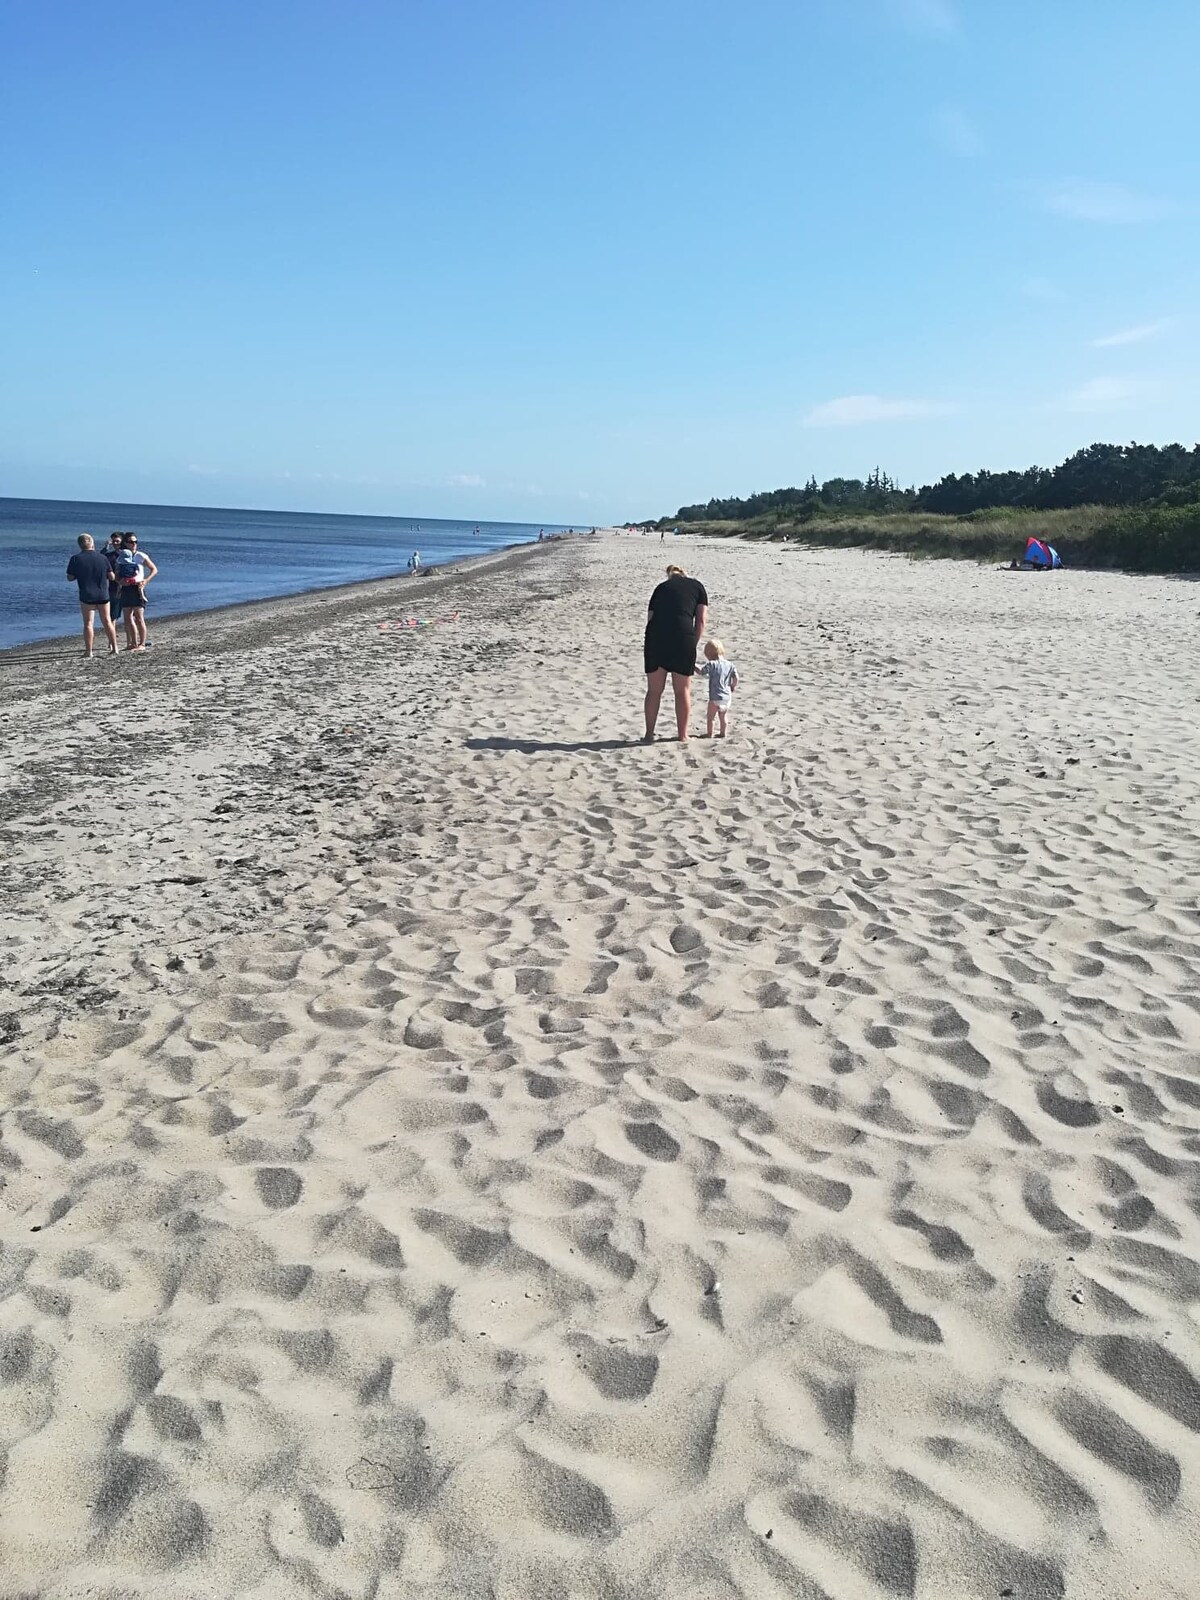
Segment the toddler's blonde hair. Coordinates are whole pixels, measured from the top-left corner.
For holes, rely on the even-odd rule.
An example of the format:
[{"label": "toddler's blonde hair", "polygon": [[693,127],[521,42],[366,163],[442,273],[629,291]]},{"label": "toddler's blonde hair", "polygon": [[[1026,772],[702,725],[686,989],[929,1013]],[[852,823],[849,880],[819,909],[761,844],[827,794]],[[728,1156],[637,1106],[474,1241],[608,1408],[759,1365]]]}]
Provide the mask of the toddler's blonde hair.
[{"label": "toddler's blonde hair", "polygon": [[710,637],[706,642],[704,647],[705,655],[708,656],[712,652],[710,659],[714,659],[723,657],[725,653],[723,644],[719,639]]}]

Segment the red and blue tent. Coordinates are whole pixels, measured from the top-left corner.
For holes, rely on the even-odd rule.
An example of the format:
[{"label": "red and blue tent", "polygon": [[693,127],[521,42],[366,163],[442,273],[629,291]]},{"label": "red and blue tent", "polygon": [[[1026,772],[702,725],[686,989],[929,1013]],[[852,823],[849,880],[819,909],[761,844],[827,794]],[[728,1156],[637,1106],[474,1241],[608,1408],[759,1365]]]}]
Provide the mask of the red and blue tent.
[{"label": "red and blue tent", "polygon": [[1022,560],[1025,565],[1041,569],[1061,568],[1062,562],[1056,550],[1043,540],[1030,536],[1027,540]]}]

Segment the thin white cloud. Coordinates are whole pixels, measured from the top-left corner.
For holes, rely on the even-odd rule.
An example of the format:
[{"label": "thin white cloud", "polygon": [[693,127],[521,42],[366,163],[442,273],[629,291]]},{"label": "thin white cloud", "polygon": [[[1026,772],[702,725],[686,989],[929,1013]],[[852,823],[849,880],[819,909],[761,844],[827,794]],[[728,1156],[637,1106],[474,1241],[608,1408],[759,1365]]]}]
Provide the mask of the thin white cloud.
[{"label": "thin white cloud", "polygon": [[1091,340],[1092,347],[1099,348],[1115,347],[1139,343],[1155,338],[1171,326],[1168,318],[1137,325]]},{"label": "thin white cloud", "polygon": [[459,473],[451,476],[447,481],[447,486],[463,488],[481,488],[486,487],[486,480],[477,474],[469,473]]},{"label": "thin white cloud", "polygon": [[1110,376],[1102,376],[1084,382],[1073,389],[1064,397],[1063,405],[1068,411],[1085,412],[1116,410],[1126,403],[1145,395],[1150,386],[1144,380],[1115,378]]},{"label": "thin white cloud", "polygon": [[1068,179],[1050,187],[1043,193],[1043,206],[1050,212],[1074,220],[1113,225],[1132,225],[1162,220],[1172,212],[1171,203],[1162,197],[1140,192],[1121,184],[1077,179]]},{"label": "thin white cloud", "polygon": [[931,129],[935,140],[951,154],[964,159],[972,158],[980,154],[982,144],[977,127],[961,108],[954,106],[945,106],[931,117]]},{"label": "thin white cloud", "polygon": [[947,404],[917,399],[890,399],[874,395],[853,395],[836,398],[816,405],[804,416],[803,423],[807,427],[855,426],[873,423],[910,420],[947,414],[956,408]]},{"label": "thin white cloud", "polygon": [[952,0],[886,0],[888,11],[902,26],[911,32],[928,35],[946,35],[958,32],[960,27],[959,12]]}]

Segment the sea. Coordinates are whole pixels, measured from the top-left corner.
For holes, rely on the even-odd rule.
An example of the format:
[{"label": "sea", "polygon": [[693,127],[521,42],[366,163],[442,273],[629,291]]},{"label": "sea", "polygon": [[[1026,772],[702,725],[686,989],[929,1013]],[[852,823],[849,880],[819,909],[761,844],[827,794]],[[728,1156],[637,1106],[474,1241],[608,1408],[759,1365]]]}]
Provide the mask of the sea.
[{"label": "sea", "polygon": [[539,534],[563,531],[558,525],[460,521],[414,517],[375,517],[173,506],[0,498],[0,648],[78,632],[79,618],[74,585],[65,580],[65,567],[81,532],[91,533],[98,549],[113,530],[137,532],[140,547],[160,569],[149,590],[148,620],[153,633],[153,619],[403,573],[415,549],[425,567],[536,541]]}]

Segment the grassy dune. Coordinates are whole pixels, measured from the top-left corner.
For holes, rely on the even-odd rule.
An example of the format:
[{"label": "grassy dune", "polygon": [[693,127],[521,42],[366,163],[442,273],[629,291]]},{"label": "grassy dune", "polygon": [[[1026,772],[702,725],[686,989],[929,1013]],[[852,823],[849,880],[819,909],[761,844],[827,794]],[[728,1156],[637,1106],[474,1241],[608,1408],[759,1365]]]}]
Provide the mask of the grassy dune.
[{"label": "grassy dune", "polygon": [[1200,506],[1120,510],[1103,506],[1085,506],[1063,510],[1039,512],[1007,509],[976,512],[962,518],[923,513],[823,515],[807,520],[784,516],[768,516],[746,521],[676,522],[666,517],[659,526],[679,526],[689,532],[761,540],[790,540],[823,547],[862,547],[919,557],[1006,561],[1020,554],[1029,535],[1046,539],[1058,549],[1067,565],[1155,572],[1200,571]]}]

